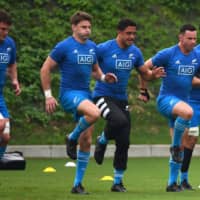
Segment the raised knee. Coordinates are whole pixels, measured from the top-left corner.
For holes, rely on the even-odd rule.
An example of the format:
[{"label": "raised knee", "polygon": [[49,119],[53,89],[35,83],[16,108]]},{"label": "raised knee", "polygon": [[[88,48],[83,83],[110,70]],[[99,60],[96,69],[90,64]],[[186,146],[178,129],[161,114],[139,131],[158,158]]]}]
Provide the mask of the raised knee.
[{"label": "raised knee", "polygon": [[93,110],[92,114],[92,118],[94,122],[98,120],[100,117],[101,113],[99,109],[98,108],[94,110]]},{"label": "raised knee", "polygon": [[129,125],[129,121],[124,117],[121,117],[117,116],[111,120],[112,126],[116,128],[114,129],[122,129],[120,128],[125,127]]},{"label": "raised knee", "polygon": [[8,144],[9,141],[11,137],[10,138],[10,134],[2,134],[1,137],[2,140],[1,143]]},{"label": "raised knee", "polygon": [[4,131],[3,130],[5,129],[6,120],[5,119],[1,119],[0,122],[0,133]]},{"label": "raised knee", "polygon": [[187,140],[185,141],[184,142],[184,147],[185,147],[192,150],[194,149],[195,145],[196,144],[198,139],[196,138],[198,137],[192,136],[188,136]]},{"label": "raised knee", "polygon": [[192,109],[190,110],[186,113],[186,119],[189,120],[192,118],[193,114],[193,110]]},{"label": "raised knee", "polygon": [[8,119],[1,119],[0,122],[0,136],[2,141],[1,143],[7,144],[9,142],[10,138],[10,123]]}]

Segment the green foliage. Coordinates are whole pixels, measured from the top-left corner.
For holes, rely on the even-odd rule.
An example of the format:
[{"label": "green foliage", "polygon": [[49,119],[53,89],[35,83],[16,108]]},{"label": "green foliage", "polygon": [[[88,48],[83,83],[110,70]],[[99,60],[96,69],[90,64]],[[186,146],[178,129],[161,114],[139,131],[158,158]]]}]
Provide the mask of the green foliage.
[{"label": "green foliage", "polygon": [[[37,132],[43,135],[46,140],[38,140],[38,143],[60,143],[64,132],[69,132],[74,125],[72,118],[66,114],[59,108],[56,113],[48,117],[44,111],[44,99],[40,84],[40,69],[45,59],[55,44],[66,37],[71,34],[71,27],[69,21],[71,15],[78,10],[83,10],[90,13],[93,17],[93,33],[91,38],[97,43],[116,37],[116,25],[119,19],[127,17],[133,19],[138,25],[138,34],[136,44],[140,47],[144,54],[146,60],[159,50],[177,43],[177,36],[180,26],[184,23],[192,23],[198,27],[200,19],[199,13],[200,9],[200,2],[196,0],[191,1],[173,0],[109,0],[75,0],[71,1],[65,0],[0,0],[0,8],[7,10],[11,15],[13,19],[13,25],[10,34],[15,40],[17,45],[18,71],[22,88],[22,92],[21,96],[16,98],[8,84],[5,90],[5,95],[12,119],[12,127],[14,130],[13,138],[11,143],[37,143],[33,132]],[[130,103],[134,109],[132,112],[133,123],[138,125],[132,129],[135,135],[134,140],[140,142],[139,132],[152,136],[151,143],[155,142],[153,133],[162,131],[165,136],[168,134],[167,125],[163,125],[164,129],[160,130],[158,124],[164,124],[155,110],[155,98],[158,92],[160,82],[156,81],[149,85],[153,102],[147,105],[140,104],[136,99],[138,93],[137,88],[138,82],[134,71],[133,76],[129,81],[129,86]],[[58,98],[59,76],[56,70],[52,75],[52,86],[53,94]],[[95,136],[101,131],[103,123],[100,121],[94,134]],[[142,129],[144,121],[147,127],[152,126],[152,133],[145,129]],[[28,137],[21,141],[21,137],[25,137],[28,132]],[[93,80],[90,87],[95,85]],[[143,109],[148,109],[148,111],[140,111]],[[52,133],[48,135],[47,131]],[[51,128],[52,123],[54,124]]]}]

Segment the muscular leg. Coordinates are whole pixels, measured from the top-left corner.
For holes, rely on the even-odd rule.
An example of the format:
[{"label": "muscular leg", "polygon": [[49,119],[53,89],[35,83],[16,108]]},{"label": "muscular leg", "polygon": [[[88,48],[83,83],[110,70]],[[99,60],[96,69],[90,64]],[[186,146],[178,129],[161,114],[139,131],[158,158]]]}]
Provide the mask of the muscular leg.
[{"label": "muscular leg", "polygon": [[98,164],[102,164],[104,156],[105,148],[107,143],[109,139],[114,139],[116,143],[116,149],[113,162],[114,170],[114,182],[111,191],[118,192],[125,192],[126,190],[122,183],[123,174],[126,169],[127,165],[128,153],[129,144],[130,124],[130,115],[128,109],[127,111],[128,106],[126,101],[121,101],[114,99],[105,97],[101,97],[103,98],[99,98],[96,102],[97,107],[98,106],[101,111],[101,116],[107,121],[106,124],[103,134],[98,138],[97,143],[95,148],[95,152],[94,156],[96,161]]},{"label": "muscular leg", "polygon": [[89,161],[90,155],[90,149],[92,141],[92,136],[93,126],[91,126],[80,136],[79,141],[80,147],[77,153],[77,164],[76,171],[73,188],[72,188],[71,192],[74,193],[83,194],[87,194],[87,192],[85,192],[83,186],[82,188],[82,183],[87,166]]},{"label": "muscular leg", "polygon": [[181,165],[183,158],[183,153],[181,149],[181,145],[182,137],[186,128],[189,128],[190,122],[190,120],[193,114],[193,111],[190,105],[182,101],[180,101],[174,105],[172,113],[173,115],[177,116],[174,123],[174,129],[172,137],[172,144],[170,148],[171,156],[169,162],[169,174],[168,185],[166,189],[167,192],[177,192],[181,190],[177,183],[178,174],[181,167]]},{"label": "muscular leg", "polygon": [[83,117],[81,117],[78,123],[73,131],[69,136],[69,139],[76,140],[79,138],[80,134],[93,124],[100,116],[100,111],[92,102],[88,100],[85,100],[81,102],[77,109],[79,113],[83,115]]},{"label": "muscular leg", "polygon": [[[180,167],[181,167],[181,163],[174,162],[172,158],[170,156],[169,163],[169,169],[170,169],[169,173],[168,186],[170,186],[174,184],[175,182],[177,185],[177,181]],[[172,139],[173,137],[173,128],[170,128],[170,135]]]},{"label": "muscular leg", "polygon": [[199,131],[198,127],[192,127],[184,134],[182,143],[184,148],[184,157],[181,169],[181,184],[184,189],[192,189],[192,187],[189,183],[188,176],[188,172],[192,156],[193,151],[196,143],[197,143]]},{"label": "muscular leg", "polygon": [[0,160],[4,154],[6,150],[7,145],[10,139],[10,130],[9,119],[0,119]]},{"label": "muscular leg", "polygon": [[[99,97],[101,98],[95,99],[96,104],[99,108],[101,111],[101,116],[106,120],[106,124],[104,130],[101,135],[102,136],[98,136],[95,148],[94,158],[98,164],[102,164],[103,163],[104,155],[106,148],[106,146],[109,140],[114,138],[116,134],[116,131],[121,130],[121,128],[127,124],[127,120],[125,115],[122,110],[126,110],[124,105],[123,109],[121,108],[120,107],[122,103],[121,102],[111,98],[103,97]],[[122,102],[126,105],[127,105],[126,102]]]},{"label": "muscular leg", "polygon": [[89,128],[100,116],[100,111],[97,106],[90,101],[88,100],[83,100],[78,107],[78,113],[82,114],[83,115],[80,119],[74,130],[70,134],[66,139],[67,149],[66,147],[67,154],[70,158],[76,160],[77,156],[76,148],[77,144],[77,141],[81,134],[85,132],[85,130]]},{"label": "muscular leg", "polygon": [[114,156],[113,164],[114,170],[114,185],[117,185],[122,183],[123,176],[125,171],[127,167],[128,156],[129,142],[130,144],[129,138],[130,130],[130,126],[127,126],[123,128],[125,129],[121,129],[120,132],[116,132],[116,138],[115,136],[116,146],[116,150]]},{"label": "muscular leg", "polygon": [[193,112],[192,108],[186,103],[182,101],[180,101],[174,106],[173,111],[173,115],[177,116],[177,117],[174,123],[174,131],[172,139],[172,146],[175,146],[180,147],[181,145],[182,137],[186,128],[189,128],[190,124],[190,119],[192,118]]},{"label": "muscular leg", "polygon": [[114,156],[113,164],[114,170],[114,180],[113,185],[111,189],[111,191],[118,192],[124,192],[127,190],[126,189],[123,185],[122,181],[124,174],[125,171],[127,167],[128,156],[128,152],[130,140],[130,127],[131,129],[130,120],[130,116],[129,111],[126,110],[126,108],[127,104],[122,104],[120,105],[121,113],[117,119],[117,123],[108,123],[106,128],[105,129],[105,133],[107,133],[111,139],[114,139],[116,144],[116,148]]}]

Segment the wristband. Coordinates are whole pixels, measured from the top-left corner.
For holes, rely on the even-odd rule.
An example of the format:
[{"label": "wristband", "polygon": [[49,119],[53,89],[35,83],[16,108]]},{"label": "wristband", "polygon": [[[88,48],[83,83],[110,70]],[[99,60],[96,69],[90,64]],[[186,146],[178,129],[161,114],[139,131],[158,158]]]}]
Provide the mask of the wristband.
[{"label": "wristband", "polygon": [[107,75],[103,74],[102,74],[100,79],[102,82],[106,82],[105,77]]},{"label": "wristband", "polygon": [[140,88],[140,94],[144,96],[149,100],[150,100],[150,96],[147,88]]},{"label": "wristband", "polygon": [[51,89],[48,89],[44,91],[45,98],[49,98],[53,96],[52,95]]}]

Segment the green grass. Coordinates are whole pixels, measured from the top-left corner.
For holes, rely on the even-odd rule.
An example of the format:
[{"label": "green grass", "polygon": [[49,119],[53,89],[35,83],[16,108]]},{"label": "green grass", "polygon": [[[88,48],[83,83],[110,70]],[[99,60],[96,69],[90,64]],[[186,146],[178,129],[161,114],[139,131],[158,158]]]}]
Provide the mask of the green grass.
[{"label": "green grass", "polygon": [[[139,200],[166,200],[173,199],[178,200],[193,199],[191,200],[199,199],[200,191],[197,186],[200,185],[199,174],[199,170],[200,160],[196,158],[193,158],[191,168],[190,180],[196,191],[185,191],[178,193],[169,193],[165,192],[168,175],[168,158],[130,158],[129,160],[127,172],[125,173],[124,182],[128,192],[124,193],[113,193],[109,191],[113,181],[100,181],[100,178],[106,175],[113,176],[112,159],[106,159],[103,165],[99,167],[92,158],[83,182],[85,188],[92,194],[83,196],[78,195],[74,195],[69,192],[72,186],[75,170],[75,168],[67,168],[63,165],[69,160],[63,159],[27,159],[27,166],[25,171],[0,171],[0,198],[3,200],[74,200],[79,199],[84,200],[104,200],[102,199],[111,200],[130,200],[134,199]],[[56,173],[44,173],[43,169],[49,166],[52,166],[57,170]]]}]

